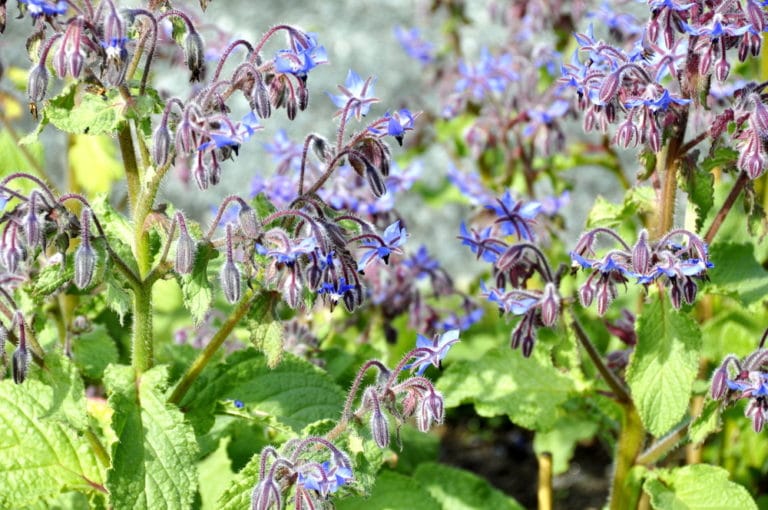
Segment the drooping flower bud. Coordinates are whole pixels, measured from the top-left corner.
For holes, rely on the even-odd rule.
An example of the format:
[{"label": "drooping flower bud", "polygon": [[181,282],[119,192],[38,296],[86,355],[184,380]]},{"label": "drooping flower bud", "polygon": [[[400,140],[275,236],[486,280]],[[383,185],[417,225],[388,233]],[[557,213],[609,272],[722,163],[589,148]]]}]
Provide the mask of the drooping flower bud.
[{"label": "drooping flower bud", "polygon": [[81,217],[81,242],[75,254],[74,265],[74,283],[80,289],[84,289],[90,285],[94,272],[96,260],[96,255],[91,245],[90,238],[90,220],[91,214],[89,208],[84,208]]},{"label": "drooping flower bud", "polygon": [[24,219],[24,231],[28,246],[32,248],[38,247],[42,243],[41,224],[37,212],[37,202],[39,198],[39,193],[33,190],[30,194],[27,213]]},{"label": "drooping flower bud", "polygon": [[560,298],[554,283],[548,282],[545,286],[541,302],[541,318],[542,322],[545,326],[550,327],[556,323],[559,316],[560,308]]},{"label": "drooping flower bud", "polygon": [[373,193],[377,198],[383,196],[387,191],[386,184],[382,175],[371,165],[367,164],[365,169],[366,173],[366,177],[369,185]]},{"label": "drooping flower bud", "polygon": [[197,247],[195,240],[191,237],[187,229],[185,220],[182,213],[177,212],[176,218],[179,225],[179,238],[177,242],[176,254],[174,268],[177,273],[182,274],[187,274],[192,272],[194,265],[196,255]]},{"label": "drooping flower bud", "polygon": [[261,227],[258,218],[254,209],[246,204],[241,205],[241,206],[238,218],[239,225],[245,237],[252,239],[258,239],[261,235]]},{"label": "drooping flower bud", "polygon": [[29,73],[27,91],[27,95],[30,103],[36,103],[42,101],[45,96],[49,78],[47,70],[43,62],[33,67]]},{"label": "drooping flower bud", "polygon": [[190,82],[198,82],[204,80],[205,74],[204,47],[202,38],[197,31],[190,27],[185,39],[184,51],[185,53],[186,63],[191,73]]},{"label": "drooping flower bud", "polygon": [[727,387],[728,373],[725,367],[721,365],[721,367],[717,369],[713,375],[711,386],[711,395],[714,400],[720,400],[726,393]]},{"label": "drooping flower bud", "polygon": [[650,262],[651,252],[650,247],[647,241],[647,231],[643,229],[640,233],[637,241],[634,247],[633,246],[631,261],[633,270],[640,275],[645,275],[650,267]]},{"label": "drooping flower bud", "polygon": [[12,371],[14,382],[17,384],[22,384],[26,378],[28,373],[30,359],[28,351],[26,347],[22,348],[20,343],[19,345],[12,355]]},{"label": "drooping flower bud", "polygon": [[234,262],[233,255],[232,228],[231,224],[227,224],[226,231],[226,260],[221,269],[220,278],[222,289],[228,302],[233,303],[239,301],[241,294],[241,289],[240,272]]},{"label": "drooping flower bud", "polygon": [[390,437],[387,418],[383,414],[380,409],[378,403],[377,403],[371,415],[371,427],[373,439],[380,448],[388,448],[390,441]]},{"label": "drooping flower bud", "polygon": [[170,138],[170,133],[166,124],[162,123],[154,130],[153,139],[152,156],[154,164],[158,167],[162,167],[167,163],[169,155],[171,139]]}]

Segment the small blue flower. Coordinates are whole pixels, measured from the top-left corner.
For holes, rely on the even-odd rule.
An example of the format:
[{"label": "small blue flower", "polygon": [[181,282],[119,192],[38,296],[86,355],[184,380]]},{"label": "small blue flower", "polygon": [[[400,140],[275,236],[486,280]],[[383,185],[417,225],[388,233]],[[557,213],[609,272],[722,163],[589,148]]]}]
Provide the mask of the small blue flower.
[{"label": "small blue flower", "polygon": [[434,60],[434,44],[428,41],[424,40],[419,30],[414,27],[408,30],[400,26],[396,26],[394,30],[396,38],[406,53],[412,58],[418,60],[423,64],[427,64]]},{"label": "small blue flower", "polygon": [[[393,113],[388,112],[382,117],[382,121],[386,121],[387,129],[386,134],[395,138],[401,146],[406,131],[413,130],[414,124],[414,115],[407,109],[402,109]],[[371,126],[368,130],[375,134],[380,135],[384,133],[384,131]]]},{"label": "small blue flower", "polygon": [[414,361],[404,366],[403,370],[415,368],[417,375],[421,376],[430,364],[438,368],[440,367],[441,361],[447,354],[450,347],[459,341],[460,330],[454,328],[431,340],[421,335],[418,335],[416,352],[413,357]]},{"label": "small blue flower", "polygon": [[288,49],[278,51],[274,61],[275,68],[276,72],[292,74],[300,78],[306,78],[310,70],[317,66],[328,62],[326,50],[323,46],[318,45],[316,33],[308,33],[306,36],[306,44],[297,43],[296,48],[292,50]]},{"label": "small blue flower", "polygon": [[690,103],[691,100],[672,96],[666,88],[661,96],[655,99],[634,99],[625,103],[626,108],[633,108],[641,106],[644,106],[652,111],[664,111],[673,105],[684,105]]},{"label": "small blue flower", "polygon": [[27,6],[28,11],[33,18],[36,18],[40,16],[55,16],[66,13],[68,6],[67,2],[64,0],[53,2],[45,0],[19,0]]},{"label": "small blue flower", "polygon": [[235,399],[234,401],[233,399],[233,404],[237,409],[241,409],[245,407],[245,405],[243,401]]},{"label": "small blue flower", "polygon": [[384,244],[380,244],[377,240],[367,239],[362,242],[363,246],[366,250],[358,262],[358,271],[363,271],[372,260],[377,257],[387,263],[389,262],[389,258],[392,253],[401,253],[400,247],[406,242],[408,235],[405,227],[401,226],[401,222],[397,220],[386,228],[381,238]]},{"label": "small blue flower", "polygon": [[255,246],[258,253],[272,258],[278,263],[291,266],[302,256],[313,252],[317,247],[315,239],[311,237],[301,239],[299,242],[293,241],[288,241],[286,246],[269,249],[258,243]]},{"label": "small blue flower", "polygon": [[345,277],[340,277],[337,282],[324,282],[317,291],[318,295],[323,295],[329,298],[334,303],[338,302],[346,293],[354,290],[355,289],[354,285],[347,284]]},{"label": "small blue flower", "polygon": [[478,258],[482,257],[485,262],[494,263],[497,261],[499,254],[493,247],[494,244],[501,248],[501,243],[495,242],[491,237],[493,228],[489,227],[481,231],[473,228],[469,229],[463,221],[460,226],[460,236],[458,236],[462,241],[463,245],[469,246],[473,253],[477,254]]},{"label": "small blue flower", "polygon": [[533,233],[531,227],[534,222],[534,218],[541,211],[541,203],[537,202],[532,202],[524,203],[521,201],[515,201],[512,197],[508,189],[501,199],[497,199],[498,205],[492,204],[485,207],[493,211],[498,217],[495,223],[501,225],[502,231],[505,235],[514,235],[523,240],[533,240]]},{"label": "small blue flower", "polygon": [[317,491],[324,498],[329,494],[336,492],[338,488],[349,482],[354,477],[352,472],[349,468],[341,467],[326,461],[321,464],[311,464],[309,469],[304,472],[300,472],[298,476],[298,483],[307,489]]},{"label": "small blue flower", "polygon": [[349,103],[347,119],[353,116],[359,120],[363,116],[369,112],[371,104],[378,102],[378,98],[373,96],[374,92],[375,78],[370,77],[363,81],[360,76],[352,70],[349,70],[344,86],[337,86],[343,95],[333,95],[327,93],[332,102],[341,110],[336,114],[340,116]]}]

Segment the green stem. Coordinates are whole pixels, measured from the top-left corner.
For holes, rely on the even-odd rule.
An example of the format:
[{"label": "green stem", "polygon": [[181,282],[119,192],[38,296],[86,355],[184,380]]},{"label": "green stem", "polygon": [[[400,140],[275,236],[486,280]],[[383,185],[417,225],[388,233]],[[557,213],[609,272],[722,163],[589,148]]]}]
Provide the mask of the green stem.
[{"label": "green stem", "polygon": [[133,207],[136,203],[141,189],[141,182],[131,132],[131,128],[129,122],[124,122],[118,133],[118,140],[125,170],[128,189],[129,202]]},{"label": "green stem", "polygon": [[213,336],[209,342],[181,379],[167,402],[178,405],[196,379],[211,360],[214,355],[250,308],[253,301],[257,294],[255,291],[249,289],[237,307]]},{"label": "green stem", "polygon": [[109,468],[111,464],[110,456],[98,437],[90,427],[84,433],[91,447],[94,454],[105,469]]},{"label": "green stem", "polygon": [[664,169],[663,181],[659,206],[659,220],[657,223],[656,237],[660,238],[673,227],[676,198],[677,184],[677,173],[680,162],[681,149],[685,135],[688,119],[688,109],[682,113],[677,126],[678,126],[668,143],[662,150],[659,158],[659,162],[663,161]]},{"label": "green stem", "polygon": [[628,483],[630,471],[635,464],[643,444],[645,435],[645,431],[638,413],[632,402],[624,404],[624,411],[615,460],[615,471],[612,484],[609,510],[631,510],[631,503],[634,498],[631,484]]},{"label": "green stem", "polygon": [[151,286],[142,285],[134,289],[133,312],[132,364],[138,376],[152,367],[153,362],[153,343],[152,320],[152,291]]},{"label": "green stem", "polygon": [[636,463],[643,465],[653,464],[665,456],[679,445],[686,437],[688,433],[688,428],[690,424],[690,418],[687,418],[671,432],[653,444],[640,454],[638,455]]}]

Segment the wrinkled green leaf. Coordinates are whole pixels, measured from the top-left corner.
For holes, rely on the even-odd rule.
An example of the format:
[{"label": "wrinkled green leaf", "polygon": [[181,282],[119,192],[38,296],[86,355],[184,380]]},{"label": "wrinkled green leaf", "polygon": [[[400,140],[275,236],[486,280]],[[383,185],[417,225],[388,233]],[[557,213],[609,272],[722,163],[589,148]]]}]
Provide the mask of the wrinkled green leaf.
[{"label": "wrinkled green leaf", "polygon": [[368,510],[416,509],[421,510],[438,510],[451,507],[444,507],[434,498],[429,493],[418,480],[401,475],[391,471],[385,470],[380,473],[370,496],[366,497],[354,497],[334,500],[337,510],[350,510],[364,508]]},{"label": "wrinkled green leaf", "polygon": [[109,405],[113,409],[112,428],[119,440],[112,445],[112,465],[107,475],[107,486],[110,492],[110,504],[116,508],[149,509],[161,508],[172,509],[190,508],[197,488],[197,469],[196,465],[197,445],[192,428],[178,409],[166,403],[165,387],[167,376],[167,367],[156,367],[142,374],[138,382],[132,367],[112,365],[106,370],[104,379],[109,393]]},{"label": "wrinkled green leaf", "polygon": [[435,463],[424,463],[418,467],[413,477],[434,499],[438,501],[444,510],[481,510],[485,509],[504,510],[524,510],[522,506],[514,500],[493,487],[485,480],[467,471]]},{"label": "wrinkled green leaf", "polygon": [[519,350],[503,347],[490,350],[477,360],[460,361],[449,366],[437,382],[438,389],[444,394],[446,408],[455,407],[463,403],[473,403],[480,416],[508,415],[513,422],[523,427],[536,430],[546,430],[554,425],[558,406],[568,399],[574,389],[572,381],[553,366],[546,353],[535,350],[531,358],[524,358]]},{"label": "wrinkled green leaf", "polygon": [[752,245],[731,243],[716,243],[711,246],[710,253],[710,258],[716,266],[709,271],[711,283],[705,288],[710,292],[727,295],[736,299],[746,306],[765,301],[768,297],[768,272],[755,259]]},{"label": "wrinkled green leaf", "polygon": [[646,429],[655,436],[663,435],[682,419],[687,411],[694,381],[698,370],[699,353],[701,346],[701,334],[696,323],[687,316],[673,309],[666,296],[653,295],[650,303],[646,305],[637,322],[636,328],[638,340],[627,370],[627,380],[636,406]]},{"label": "wrinkled green leaf", "polygon": [[643,489],[650,497],[652,507],[657,510],[757,510],[757,506],[747,490],[742,486],[730,481],[728,471],[718,467],[702,464],[698,464],[670,470],[660,470],[648,473],[651,475],[644,484]]},{"label": "wrinkled green leaf", "polygon": [[552,454],[553,468],[553,474],[558,475],[566,472],[578,442],[591,438],[595,435],[598,429],[598,424],[594,421],[590,421],[582,419],[577,419],[567,416],[559,419],[550,431],[536,433],[533,444],[534,451],[538,454],[546,452]]},{"label": "wrinkled green leaf", "polygon": [[[105,475],[85,438],[79,435],[68,425],[57,419],[45,418],[56,406],[54,399],[54,389],[45,383],[31,377],[19,386],[8,380],[0,381],[0,483],[0,508],[20,508],[42,503],[62,492],[75,490],[90,494],[102,489]],[[59,405],[59,411],[65,406]]]},{"label": "wrinkled green leaf", "polygon": [[206,432],[213,424],[213,411],[218,401],[230,399],[243,401],[249,409],[274,416],[283,424],[298,432],[309,424],[326,418],[337,419],[343,407],[344,393],[325,373],[310,363],[290,355],[286,356],[276,368],[270,369],[263,354],[252,349],[232,353],[225,362],[209,368],[193,385],[182,404],[198,435]]},{"label": "wrinkled green leaf", "polygon": [[267,363],[270,368],[274,368],[282,359],[283,352],[284,330],[282,322],[277,319],[274,308],[279,299],[279,295],[274,293],[262,292],[254,301],[247,315],[248,328],[251,332],[250,339],[254,346],[265,354],[267,358]]},{"label": "wrinkled green leaf", "polygon": [[700,170],[696,168],[692,168],[684,178],[684,188],[688,196],[689,201],[693,204],[696,213],[695,226],[696,232],[700,232],[702,228],[707,215],[714,205],[714,175],[710,172],[706,170]]},{"label": "wrinkled green leaf", "polygon": [[208,275],[208,262],[218,256],[218,252],[210,245],[201,243],[197,243],[197,252],[195,255],[194,265],[191,273],[177,276],[182,293],[183,302],[196,324],[202,322],[207,312],[210,308],[213,296],[212,285]]},{"label": "wrinkled green leaf", "polygon": [[47,412],[40,418],[52,418],[60,420],[68,424],[76,430],[83,431],[88,427],[88,420],[86,410],[85,387],[76,367],[68,358],[57,352],[51,352],[45,356],[45,370],[41,370],[41,380],[53,390],[51,405]]},{"label": "wrinkled green leaf", "polygon": [[94,380],[102,379],[105,368],[111,363],[116,363],[118,360],[118,352],[114,341],[109,335],[106,329],[103,325],[98,324],[93,326],[91,330],[76,337],[73,343],[73,360],[84,376]]},{"label": "wrinkled green leaf", "polygon": [[697,444],[701,443],[711,434],[720,429],[720,402],[712,400],[707,400],[700,414],[694,419],[689,428],[689,437],[692,443]]}]

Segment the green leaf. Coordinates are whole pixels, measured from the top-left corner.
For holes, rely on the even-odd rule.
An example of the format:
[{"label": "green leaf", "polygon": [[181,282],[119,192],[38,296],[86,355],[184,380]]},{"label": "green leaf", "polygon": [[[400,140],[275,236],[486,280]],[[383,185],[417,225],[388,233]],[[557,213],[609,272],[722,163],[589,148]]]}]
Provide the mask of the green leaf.
[{"label": "green leaf", "polygon": [[711,283],[706,287],[707,291],[720,294],[724,294],[739,300],[743,305],[748,306],[758,302],[763,302],[768,296],[768,272],[755,259],[752,245],[748,244],[724,243],[716,243],[711,246],[710,253],[710,259],[716,266],[709,271]]},{"label": "green leaf", "polygon": [[273,308],[279,300],[279,293],[262,292],[255,300],[248,313],[247,320],[248,328],[251,332],[250,339],[254,346],[265,354],[267,358],[267,363],[270,368],[274,368],[281,361],[283,353],[284,330],[282,322],[278,321]]},{"label": "green leaf", "polygon": [[[32,163],[27,156],[31,157],[36,164],[42,166],[44,162],[43,159],[43,147],[42,143],[36,141],[23,146],[15,141],[8,130],[0,130],[0,161],[3,161],[4,174],[11,170],[21,172],[28,172],[35,173],[35,169]],[[16,182],[23,182],[22,179]]]},{"label": "green leaf", "polygon": [[[227,449],[229,438],[224,438],[215,452],[209,456],[199,464],[200,477],[200,493],[202,501],[202,510],[217,510],[220,508],[216,501],[224,494],[224,491],[231,483],[235,475],[232,471],[230,460],[227,454]],[[247,508],[247,503],[240,507]]]},{"label": "green leaf", "polygon": [[263,354],[252,349],[248,349],[231,354],[224,363],[209,368],[193,385],[182,404],[198,435],[206,432],[213,424],[213,411],[218,401],[230,399],[243,401],[250,410],[259,412],[276,417],[280,422],[297,432],[309,424],[326,418],[337,419],[343,407],[345,394],[321,369],[289,354],[275,369],[270,369]]},{"label": "green leaf", "polygon": [[565,473],[568,469],[569,463],[574,453],[577,442],[591,438],[597,433],[598,425],[595,421],[590,421],[583,419],[575,419],[570,416],[560,417],[551,430],[544,432],[537,432],[534,439],[533,448],[537,455],[545,452],[552,454],[553,466],[553,473],[557,475]]},{"label": "green leaf", "polygon": [[627,191],[621,204],[614,204],[599,196],[594,200],[594,204],[588,215],[586,228],[605,227],[613,228],[618,226],[625,221],[635,218],[637,214],[650,212],[654,210],[655,198],[655,191],[649,186],[638,186]]},{"label": "green leaf", "polygon": [[124,287],[118,279],[116,271],[112,268],[108,268],[104,276],[104,282],[106,291],[105,294],[106,303],[117,315],[121,325],[124,324],[125,315],[131,310],[133,303],[131,295]]},{"label": "green leaf", "polygon": [[714,176],[710,171],[704,170],[700,170],[696,167],[693,167],[684,178],[684,188],[688,196],[689,201],[693,204],[696,213],[695,228],[696,232],[701,231],[707,215],[714,205]]},{"label": "green leaf", "polygon": [[258,453],[250,461],[241,471],[236,474],[219,499],[216,508],[220,510],[242,510],[250,507],[252,491],[259,480],[260,460]]},{"label": "green leaf", "polygon": [[720,429],[720,402],[708,399],[704,405],[700,414],[693,421],[690,426],[688,434],[692,443],[696,444],[700,444],[711,434]]},{"label": "green leaf", "polygon": [[411,509],[428,510],[439,510],[443,508],[437,500],[430,495],[416,479],[410,478],[391,471],[386,470],[381,472],[369,497],[354,497],[343,499],[335,499],[334,502],[337,510],[354,510],[362,508],[369,510]]},{"label": "green leaf", "polygon": [[62,421],[42,418],[54,408],[54,389],[45,383],[31,377],[20,386],[7,379],[0,382],[0,480],[0,508],[21,508],[40,503],[67,491],[79,491],[90,494],[103,490],[104,474],[86,439]]},{"label": "green leaf", "polygon": [[697,374],[701,342],[701,333],[693,320],[672,308],[665,296],[654,295],[641,314],[636,325],[638,340],[627,370],[627,381],[630,387],[633,399],[646,429],[657,437],[669,431],[687,412],[693,384]]},{"label": "green leaf", "polygon": [[183,301],[186,308],[190,312],[195,323],[198,324],[202,322],[207,312],[210,308],[213,296],[212,291],[212,286],[208,276],[208,265],[209,261],[218,256],[218,252],[209,244],[198,243],[193,268],[191,273],[178,276],[179,285],[181,289]]},{"label": "green leaf", "polygon": [[109,335],[105,326],[96,323],[91,330],[78,336],[73,343],[73,359],[75,363],[85,377],[94,380],[100,380],[103,376],[106,367],[111,363],[116,363],[118,360],[118,352],[114,341]]},{"label": "green leaf", "polygon": [[114,209],[109,202],[107,195],[100,195],[90,201],[94,214],[99,220],[109,240],[110,245],[115,252],[131,270],[138,272],[137,265],[131,248],[129,244],[134,237],[133,227],[127,218]]},{"label": "green leaf", "polygon": [[435,463],[422,463],[416,470],[413,477],[419,483],[421,487],[426,489],[433,498],[439,502],[444,510],[481,510],[485,509],[504,510],[523,510],[523,506],[493,487],[486,480],[467,471]]},{"label": "green leaf", "polygon": [[114,182],[124,175],[123,166],[117,159],[115,142],[108,136],[72,135],[69,149],[69,165],[77,184],[91,196],[97,193],[106,193],[110,191]]},{"label": "green leaf", "polygon": [[714,152],[713,156],[705,158],[701,163],[701,167],[703,171],[708,173],[715,169],[727,170],[735,167],[740,152],[730,147],[719,147]]},{"label": "green leaf", "polygon": [[650,497],[652,507],[657,510],[757,510],[757,506],[745,487],[728,480],[728,471],[719,467],[703,464],[698,464],[670,470],[660,470],[652,472],[655,476],[647,479],[644,484],[643,489]]},{"label": "green leaf", "polygon": [[68,358],[57,352],[51,352],[45,356],[45,369],[41,371],[41,380],[53,390],[51,405],[48,411],[41,418],[54,418],[62,421],[72,426],[75,430],[82,431],[86,429],[88,425],[84,384],[76,367]]},{"label": "green leaf", "polygon": [[515,423],[523,427],[536,430],[546,430],[554,425],[558,406],[568,399],[574,389],[572,381],[553,366],[546,353],[535,349],[532,358],[524,358],[519,350],[502,347],[490,350],[477,360],[460,361],[449,366],[437,383],[437,387],[445,396],[445,405],[448,409],[469,401],[474,404],[479,415],[488,417],[506,414]]},{"label": "green leaf", "polygon": [[133,368],[125,366],[111,365],[105,373],[105,383],[108,389],[110,406],[113,410],[112,428],[119,439],[112,447],[112,465],[107,475],[107,487],[110,492],[110,505],[116,508],[149,509],[161,508],[172,509],[190,508],[197,488],[197,469],[196,465],[197,445],[192,429],[178,409],[166,403],[165,386],[168,372],[165,366],[156,367],[142,374],[138,382]]},{"label": "green leaf", "polygon": [[127,108],[127,104],[116,89],[112,89],[105,95],[93,94],[78,88],[77,83],[73,83],[68,86],[57,96],[47,101],[43,110],[44,117],[60,130],[68,133],[97,135],[98,134],[111,134],[115,132],[125,118],[124,112]]}]

